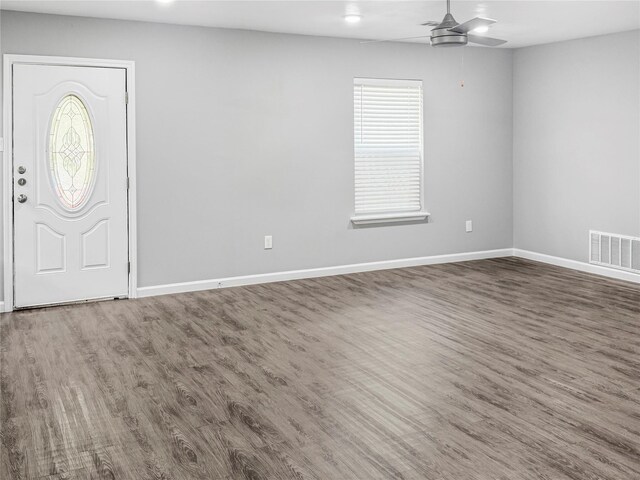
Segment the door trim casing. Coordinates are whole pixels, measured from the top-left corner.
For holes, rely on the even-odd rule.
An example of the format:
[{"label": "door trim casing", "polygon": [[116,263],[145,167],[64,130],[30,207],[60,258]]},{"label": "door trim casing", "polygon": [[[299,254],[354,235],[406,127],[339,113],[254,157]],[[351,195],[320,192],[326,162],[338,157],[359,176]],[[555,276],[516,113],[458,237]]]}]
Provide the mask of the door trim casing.
[{"label": "door trim casing", "polygon": [[136,183],[135,88],[135,62],[120,60],[28,55],[3,54],[3,128],[4,148],[2,153],[3,163],[2,194],[3,200],[3,274],[4,308],[0,311],[11,312],[14,308],[14,262],[13,241],[14,237],[13,196],[13,65],[19,64],[113,68],[121,68],[126,70],[126,89],[128,100],[126,107],[127,149],[127,168],[129,183],[127,203],[128,215],[128,257],[130,264],[128,279],[128,298],[137,298],[137,224]]}]

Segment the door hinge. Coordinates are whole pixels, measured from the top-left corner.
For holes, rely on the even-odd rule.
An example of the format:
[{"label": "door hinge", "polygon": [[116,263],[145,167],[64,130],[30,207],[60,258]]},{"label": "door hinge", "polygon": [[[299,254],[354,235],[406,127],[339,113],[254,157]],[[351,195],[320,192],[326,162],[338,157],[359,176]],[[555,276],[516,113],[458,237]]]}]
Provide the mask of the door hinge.
[{"label": "door hinge", "polygon": [[131,264],[132,263],[128,262],[127,267],[128,273],[131,273]]},{"label": "door hinge", "polygon": [[129,96],[128,92],[125,92],[125,104],[128,104],[129,102]]},{"label": "door hinge", "polygon": [[126,182],[126,187],[128,191],[130,188],[130,179],[131,178],[127,177]]}]

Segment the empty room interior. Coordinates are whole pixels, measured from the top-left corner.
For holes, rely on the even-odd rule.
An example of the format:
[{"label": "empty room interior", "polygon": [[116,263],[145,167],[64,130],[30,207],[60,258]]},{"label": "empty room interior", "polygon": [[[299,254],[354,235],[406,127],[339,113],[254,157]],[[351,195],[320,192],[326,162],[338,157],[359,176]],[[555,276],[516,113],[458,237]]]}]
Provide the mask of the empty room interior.
[{"label": "empty room interior", "polygon": [[472,0],[388,1],[0,0],[0,159],[2,273],[0,277],[0,479],[5,480],[285,480],[640,480],[640,1],[516,1]]}]

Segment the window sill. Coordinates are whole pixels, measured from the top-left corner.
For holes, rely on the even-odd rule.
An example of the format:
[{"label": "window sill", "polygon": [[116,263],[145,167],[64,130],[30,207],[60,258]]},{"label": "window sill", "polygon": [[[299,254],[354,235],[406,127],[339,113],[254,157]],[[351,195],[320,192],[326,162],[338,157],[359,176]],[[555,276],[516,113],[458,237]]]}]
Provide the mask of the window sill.
[{"label": "window sill", "polygon": [[427,219],[430,215],[428,212],[422,211],[416,212],[383,214],[357,215],[351,216],[351,222],[355,225],[363,225],[389,223],[406,222],[421,221]]}]

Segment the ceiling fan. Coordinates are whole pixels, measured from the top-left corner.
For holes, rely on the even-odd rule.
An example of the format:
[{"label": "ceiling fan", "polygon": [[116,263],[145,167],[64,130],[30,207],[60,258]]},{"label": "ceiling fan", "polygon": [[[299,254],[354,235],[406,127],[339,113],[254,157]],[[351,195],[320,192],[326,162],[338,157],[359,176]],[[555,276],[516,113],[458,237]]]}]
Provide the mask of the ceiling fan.
[{"label": "ceiling fan", "polygon": [[463,46],[470,42],[487,46],[498,46],[506,43],[506,40],[497,39],[478,35],[474,35],[469,32],[479,29],[487,29],[489,25],[496,23],[496,20],[481,17],[477,17],[463,23],[459,24],[450,12],[450,0],[446,0],[447,12],[442,21],[429,21],[422,24],[424,26],[434,26],[430,35],[383,40],[375,40],[362,43],[371,43],[389,41],[405,40],[430,37],[431,41],[431,45],[435,47],[446,47]]}]

